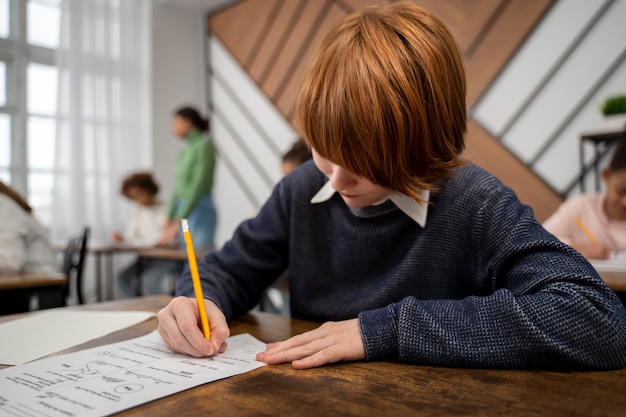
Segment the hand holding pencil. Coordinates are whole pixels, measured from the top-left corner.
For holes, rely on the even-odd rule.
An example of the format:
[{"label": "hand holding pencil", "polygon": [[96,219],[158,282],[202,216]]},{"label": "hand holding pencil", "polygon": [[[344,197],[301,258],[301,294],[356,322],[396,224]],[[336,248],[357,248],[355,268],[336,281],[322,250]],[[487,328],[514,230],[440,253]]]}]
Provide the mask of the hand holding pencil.
[{"label": "hand holding pencil", "polygon": [[230,334],[230,330],[224,314],[215,303],[208,299],[204,299],[191,235],[187,221],[183,220],[182,224],[187,250],[191,275],[195,294],[195,299],[184,296],[175,297],[167,306],[158,312],[158,331],[167,347],[172,351],[184,353],[196,357],[205,357],[224,352],[227,346],[226,340]]}]

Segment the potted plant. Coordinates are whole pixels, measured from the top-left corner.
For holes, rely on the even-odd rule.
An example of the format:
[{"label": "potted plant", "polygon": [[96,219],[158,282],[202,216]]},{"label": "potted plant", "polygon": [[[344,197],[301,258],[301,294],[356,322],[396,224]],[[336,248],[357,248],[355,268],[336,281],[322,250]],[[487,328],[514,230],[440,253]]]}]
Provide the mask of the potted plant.
[{"label": "potted plant", "polygon": [[601,112],[604,117],[604,124],[607,129],[615,130],[626,127],[626,94],[621,94],[608,97],[605,99],[600,108]]}]

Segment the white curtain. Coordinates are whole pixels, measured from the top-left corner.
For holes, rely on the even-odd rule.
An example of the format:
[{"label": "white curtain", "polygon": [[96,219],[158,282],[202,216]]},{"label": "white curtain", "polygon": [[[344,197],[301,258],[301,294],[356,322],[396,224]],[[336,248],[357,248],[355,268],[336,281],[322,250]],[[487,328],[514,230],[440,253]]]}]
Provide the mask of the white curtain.
[{"label": "white curtain", "polygon": [[55,241],[62,241],[80,232],[85,225],[91,227],[91,240],[107,240],[112,229],[123,227],[126,221],[128,206],[119,195],[120,180],[131,171],[150,168],[152,164],[151,99],[151,0],[62,0],[61,45],[58,52],[59,86],[52,235]]}]

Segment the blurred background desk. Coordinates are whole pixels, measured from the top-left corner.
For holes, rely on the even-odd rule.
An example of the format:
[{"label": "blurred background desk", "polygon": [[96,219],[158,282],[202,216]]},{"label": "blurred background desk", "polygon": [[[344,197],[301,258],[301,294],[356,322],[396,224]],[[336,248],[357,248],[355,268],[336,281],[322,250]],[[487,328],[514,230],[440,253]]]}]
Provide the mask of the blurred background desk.
[{"label": "blurred background desk", "polygon": [[603,271],[599,273],[602,278],[607,284],[610,287],[617,292],[621,292],[626,293],[626,271]]},{"label": "blurred background desk", "polygon": [[626,260],[622,259],[620,260],[591,260],[590,262],[607,285],[617,292],[626,292]]},{"label": "blurred background desk", "polygon": [[[114,299],[114,284],[115,276],[113,262],[113,255],[117,253],[134,253],[144,248],[117,242],[112,241],[108,242],[90,242],[88,246],[88,253],[93,254],[95,259],[96,297],[97,301],[110,300]],[[106,257],[106,261],[103,265],[102,257]]]},{"label": "blurred background desk", "polygon": [[68,281],[67,277],[61,273],[56,273],[34,272],[16,275],[6,276],[0,276],[0,290],[31,289],[50,288],[50,287],[63,289],[67,285]]},{"label": "blurred background desk", "polygon": [[[585,177],[588,172],[593,169],[595,192],[600,191],[601,187],[600,178],[600,160],[608,154],[613,146],[619,139],[626,138],[626,126],[620,130],[615,131],[597,132],[583,133],[580,138],[580,163],[581,173],[579,177],[579,184],[581,192],[585,192]],[[590,165],[586,165],[585,146],[586,142],[593,144],[593,157]]]},{"label": "blurred background desk", "polygon": [[[623,416],[626,409],[626,370],[574,372],[554,372],[534,370],[495,370],[448,368],[400,364],[393,362],[354,362],[337,364],[303,371],[294,370],[289,364],[266,366],[250,372],[190,389],[122,412],[118,416],[131,417],[138,416],[167,417],[175,413],[179,417],[195,417],[199,415],[276,416],[287,415],[310,416],[378,416],[383,415],[404,416],[495,415],[518,416]],[[319,324],[282,316],[256,312],[232,320],[231,334],[249,333],[265,342],[278,341],[313,328]],[[168,303],[171,297],[165,296],[147,297],[86,305],[72,308],[99,310],[140,310],[157,311]],[[146,334],[156,328],[157,320],[153,319],[62,352],[69,352],[116,342]]]},{"label": "blurred background desk", "polygon": [[68,292],[68,278],[64,273],[46,272],[32,272],[8,276],[0,276],[0,315],[20,311],[27,311],[30,307],[29,299],[36,293],[39,301],[37,308],[41,309],[46,308],[66,306],[66,296]]}]

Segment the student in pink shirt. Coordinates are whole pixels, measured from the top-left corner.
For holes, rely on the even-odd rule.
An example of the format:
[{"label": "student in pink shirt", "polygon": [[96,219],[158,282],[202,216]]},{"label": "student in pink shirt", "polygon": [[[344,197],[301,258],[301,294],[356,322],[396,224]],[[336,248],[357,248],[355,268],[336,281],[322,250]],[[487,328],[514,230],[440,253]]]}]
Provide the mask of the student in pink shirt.
[{"label": "student in pink shirt", "polygon": [[542,224],[546,229],[565,243],[573,247],[588,259],[605,259],[610,257],[612,251],[626,251],[626,140],[621,140],[616,146],[609,164],[602,172],[602,176],[605,186],[605,192],[597,194],[581,194],[570,197]]}]

